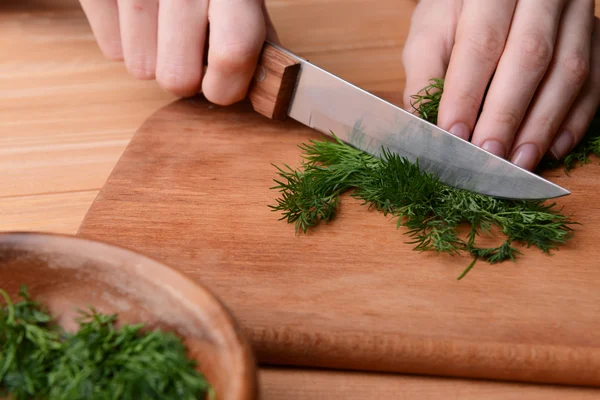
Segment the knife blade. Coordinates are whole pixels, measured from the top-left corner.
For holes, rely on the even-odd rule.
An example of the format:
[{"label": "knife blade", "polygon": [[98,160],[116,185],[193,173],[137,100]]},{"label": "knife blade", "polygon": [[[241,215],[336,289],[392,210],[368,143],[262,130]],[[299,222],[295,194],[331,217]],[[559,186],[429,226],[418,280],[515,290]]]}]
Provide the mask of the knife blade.
[{"label": "knife blade", "polygon": [[333,136],[350,145],[376,157],[381,157],[383,149],[401,156],[414,163],[418,161],[421,170],[435,175],[443,182],[450,186],[498,198],[518,200],[541,200],[569,195],[569,191],[553,183],[444,130],[433,124],[346,81],[281,47],[265,42],[248,96],[255,110],[271,119],[282,119],[291,118],[328,136]]}]

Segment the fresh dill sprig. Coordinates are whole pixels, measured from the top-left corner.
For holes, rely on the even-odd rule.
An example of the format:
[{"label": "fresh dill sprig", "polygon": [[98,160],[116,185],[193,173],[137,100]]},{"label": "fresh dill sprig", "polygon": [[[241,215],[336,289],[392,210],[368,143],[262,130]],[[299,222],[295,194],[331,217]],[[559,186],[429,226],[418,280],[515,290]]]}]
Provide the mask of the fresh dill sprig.
[{"label": "fresh dill sprig", "polygon": [[46,375],[52,368],[53,363],[60,353],[62,347],[59,333],[52,326],[52,317],[36,302],[31,299],[26,288],[22,287],[19,294],[24,299],[14,305],[7,293],[0,289],[0,294],[6,303],[6,307],[0,308],[0,397],[5,398],[9,395],[16,400],[22,400],[34,398],[38,399],[46,398],[48,391],[46,381]]},{"label": "fresh dill sprig", "polygon": [[[283,213],[282,219],[295,224],[297,231],[305,232],[322,221],[328,221],[333,218],[341,194],[352,189],[351,196],[360,200],[362,204],[397,218],[397,227],[407,227],[406,234],[412,239],[409,243],[418,251],[434,251],[452,254],[468,253],[476,258],[492,263],[515,259],[519,252],[513,244],[537,247],[546,253],[571,238],[570,220],[556,211],[554,204],[546,205],[542,202],[501,200],[450,187],[444,184],[432,174],[422,172],[418,166],[395,154],[384,151],[382,158],[375,158],[336,139],[336,141],[315,141],[302,145],[305,161],[301,170],[279,169],[280,177],[273,188],[281,191],[281,196],[271,208]],[[476,238],[483,233],[489,234],[495,225],[505,237],[504,243],[497,247],[479,247]],[[466,238],[459,236],[459,229],[467,223],[471,228]]]},{"label": "fresh dill sprig", "polygon": [[444,79],[440,78],[430,79],[429,84],[419,91],[418,93],[411,96],[411,106],[416,113],[422,118],[433,123],[437,123],[437,121],[439,106],[443,91],[444,85]]},{"label": "fresh dill sprig", "polygon": [[180,339],[173,334],[156,330],[145,333],[141,331],[143,325],[126,325],[118,329],[114,327],[117,315],[102,315],[93,310],[80,320],[80,328],[76,333],[65,340],[61,356],[56,362],[48,377],[51,399],[61,400],[80,399],[103,399],[110,393],[112,398],[123,399],[171,399],[194,400],[205,394],[208,388],[207,382],[194,368],[195,364],[186,358],[184,346]]},{"label": "fresh dill sprig", "polygon": [[52,323],[52,316],[42,308],[39,303],[31,300],[25,288],[19,292],[24,301],[13,304],[7,293],[0,290],[7,304],[0,311],[0,396],[10,396],[16,400],[90,400],[118,399],[130,400],[185,399],[190,400],[203,399],[213,390],[203,375],[195,369],[195,363],[187,357],[184,345],[176,335],[158,330],[143,332],[143,324],[115,327],[117,316],[98,313],[92,308],[79,319],[79,330],[74,333],[66,333]]},{"label": "fresh dill sprig", "polygon": [[[535,247],[547,253],[568,241],[572,236],[571,225],[576,224],[557,210],[555,204],[546,204],[542,201],[520,201],[502,200],[447,186],[436,177],[420,170],[418,164],[384,150],[381,157],[377,158],[340,141],[332,132],[335,140],[311,140],[309,144],[301,144],[303,162],[298,170],[277,167],[279,177],[273,189],[279,191],[281,195],[270,209],[282,213],[282,220],[295,224],[295,230],[305,232],[311,227],[334,218],[341,194],[351,191],[351,196],[361,200],[362,204],[397,218],[397,227],[405,227],[415,250],[455,254],[467,253],[473,256],[473,261],[458,278],[462,279],[478,259],[492,264],[515,259],[520,253],[516,246]],[[430,85],[413,97],[413,107],[419,107],[415,111],[430,122],[436,123],[438,106],[443,88],[444,79],[433,79]],[[499,246],[489,247],[480,246],[478,240],[482,234],[491,235],[494,227],[505,239]],[[459,235],[460,227],[469,227],[467,235]]]}]

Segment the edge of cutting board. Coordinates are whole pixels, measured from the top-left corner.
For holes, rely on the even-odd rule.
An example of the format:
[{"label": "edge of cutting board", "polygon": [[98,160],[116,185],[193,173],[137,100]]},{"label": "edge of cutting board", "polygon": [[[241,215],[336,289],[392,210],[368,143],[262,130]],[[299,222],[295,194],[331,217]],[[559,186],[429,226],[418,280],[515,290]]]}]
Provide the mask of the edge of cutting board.
[{"label": "edge of cutting board", "polygon": [[[230,305],[250,340],[259,362],[263,364],[288,365],[391,372],[485,379],[598,386],[600,382],[600,348],[585,346],[537,345],[494,342],[475,342],[453,338],[399,336],[393,332],[368,336],[370,328],[364,324],[354,331],[338,331],[332,336],[304,321],[295,321],[295,316],[273,311],[271,318],[277,318],[281,325],[266,328],[247,325],[248,320],[261,320],[266,309],[243,308],[238,310],[239,299],[232,305],[227,293],[217,291],[217,296],[226,304]],[[178,100],[155,113],[139,129],[88,212],[77,234],[107,241],[115,240],[117,244],[150,255],[172,266],[179,262],[161,253],[162,249],[149,246],[140,238],[127,237],[127,228],[111,224],[119,218],[126,220],[131,216],[114,216],[112,206],[119,206],[119,202],[135,204],[137,187],[123,199],[114,198],[115,193],[108,191],[112,184],[127,185],[131,183],[121,175],[125,167],[124,162],[130,157],[140,157],[141,148],[136,146],[140,138],[149,127],[157,123],[163,126],[175,118],[185,119],[186,113],[198,106],[205,107],[204,99]],[[261,120],[249,115],[248,104],[241,104],[232,109],[244,114],[243,118],[251,118],[251,123],[262,124]],[[401,95],[392,93],[378,93],[392,103],[400,104]],[[158,157],[154,168],[170,168],[167,160]],[[298,130],[295,121],[284,121],[279,126]],[[184,188],[176,188],[172,194],[175,199]],[[455,269],[444,278],[457,277]],[[152,146],[164,146],[164,139],[159,143]],[[234,120],[243,117],[231,114]],[[152,202],[161,200],[157,197],[153,197]],[[192,129],[187,125],[181,131]],[[149,188],[141,190],[147,195]]]}]

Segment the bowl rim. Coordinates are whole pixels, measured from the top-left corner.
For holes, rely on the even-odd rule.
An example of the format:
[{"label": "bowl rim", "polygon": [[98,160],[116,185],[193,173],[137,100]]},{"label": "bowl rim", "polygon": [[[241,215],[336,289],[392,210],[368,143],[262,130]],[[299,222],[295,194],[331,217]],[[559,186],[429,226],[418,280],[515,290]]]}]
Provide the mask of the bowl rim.
[{"label": "bowl rim", "polygon": [[[231,398],[237,400],[248,400],[258,398],[258,369],[252,347],[236,319],[224,301],[217,296],[212,290],[202,283],[192,279],[186,274],[178,270],[166,263],[127,247],[106,241],[72,234],[37,231],[17,230],[0,231],[0,246],[21,243],[26,239],[84,243],[89,246],[100,246],[122,255],[128,255],[138,260],[143,261],[145,265],[151,268],[160,269],[166,272],[171,280],[179,281],[195,291],[199,295],[209,302],[211,308],[217,310],[221,318],[226,322],[226,326],[230,331],[227,337],[229,345],[234,343],[235,347],[227,346],[235,350],[236,357],[240,362],[238,370],[233,376],[238,376],[242,385],[236,393],[238,396]],[[197,304],[194,298],[191,302]]]}]

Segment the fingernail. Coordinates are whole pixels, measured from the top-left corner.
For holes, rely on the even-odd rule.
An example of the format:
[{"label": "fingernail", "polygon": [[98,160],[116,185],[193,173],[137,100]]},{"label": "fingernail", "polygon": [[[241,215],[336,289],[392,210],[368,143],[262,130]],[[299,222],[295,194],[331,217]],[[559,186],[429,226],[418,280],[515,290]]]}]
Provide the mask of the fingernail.
[{"label": "fingernail", "polygon": [[531,170],[537,165],[539,158],[539,152],[538,148],[535,144],[529,143],[525,143],[520,146],[516,149],[514,153],[511,161],[516,165],[522,168],[527,170]]},{"label": "fingernail", "polygon": [[557,160],[563,157],[572,147],[574,143],[574,138],[570,131],[564,129],[557,137],[554,142],[550,150],[551,155]]},{"label": "fingernail", "polygon": [[482,146],[482,149],[487,151],[499,157],[504,157],[505,153],[505,148],[504,146],[501,142],[497,140],[492,139],[484,142]]},{"label": "fingernail", "polygon": [[455,124],[450,128],[449,132],[456,136],[461,138],[465,140],[468,140],[470,136],[470,130],[468,126],[464,123],[460,122]]}]

